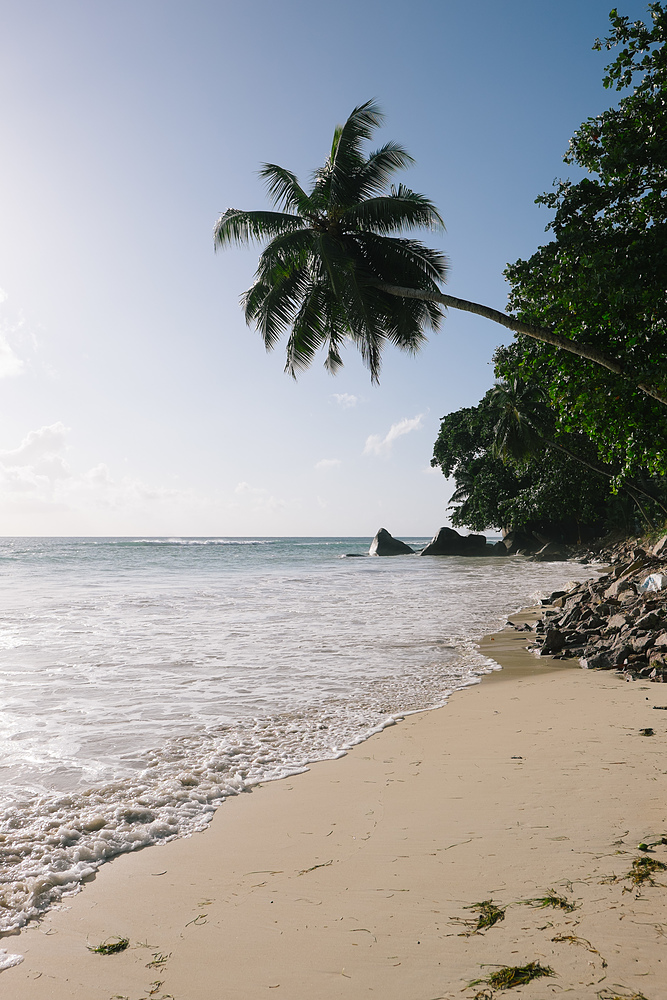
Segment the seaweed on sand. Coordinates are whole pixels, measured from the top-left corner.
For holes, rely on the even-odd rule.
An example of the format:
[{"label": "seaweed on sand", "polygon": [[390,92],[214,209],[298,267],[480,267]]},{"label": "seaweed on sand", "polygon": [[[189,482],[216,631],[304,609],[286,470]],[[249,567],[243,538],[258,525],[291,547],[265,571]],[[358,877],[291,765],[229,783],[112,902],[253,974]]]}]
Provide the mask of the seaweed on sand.
[{"label": "seaweed on sand", "polygon": [[523,966],[501,967],[495,972],[490,974],[486,979],[475,980],[468,984],[468,988],[485,983],[495,989],[508,989],[527,984],[536,978],[556,976],[554,970],[547,966],[542,966],[538,961],[529,963]]},{"label": "seaweed on sand", "polygon": [[559,943],[567,942],[584,947],[591,953],[599,956],[603,968],[607,968],[608,964],[607,962],[598,950],[588,940],[575,935],[570,934],[570,935],[559,934],[552,938],[552,942]]},{"label": "seaweed on sand", "polygon": [[643,993],[620,993],[614,988],[610,989],[606,988],[596,993],[599,1000],[648,1000]]},{"label": "seaweed on sand", "polygon": [[505,918],[505,908],[500,908],[491,900],[480,901],[463,908],[465,909],[478,911],[477,919],[468,920],[459,918],[453,918],[457,923],[461,923],[469,928],[465,935],[471,935],[491,927]]},{"label": "seaweed on sand", "polygon": [[667,870],[667,864],[656,859],[646,856],[633,859],[631,870],[626,874],[625,878],[631,881],[634,887],[639,887],[646,883],[653,886],[657,884],[653,877],[656,872]]},{"label": "seaweed on sand", "polygon": [[117,954],[127,949],[129,945],[129,939],[124,937],[116,937],[107,940],[95,947],[89,947],[90,951],[97,954],[106,955]]},{"label": "seaweed on sand", "polygon": [[553,889],[549,889],[544,896],[540,897],[523,900],[521,902],[529,906],[544,908],[548,907],[559,908],[567,912],[571,912],[577,908],[575,903],[560,895]]}]

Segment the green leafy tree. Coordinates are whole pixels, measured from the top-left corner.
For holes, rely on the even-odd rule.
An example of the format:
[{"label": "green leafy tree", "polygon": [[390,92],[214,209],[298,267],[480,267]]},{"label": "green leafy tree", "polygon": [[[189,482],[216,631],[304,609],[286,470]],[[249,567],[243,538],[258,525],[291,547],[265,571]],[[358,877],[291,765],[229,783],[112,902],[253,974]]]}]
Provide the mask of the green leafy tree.
[{"label": "green leafy tree", "polygon": [[647,519],[657,506],[640,483],[629,484],[624,496],[613,496],[610,491],[611,472],[596,461],[595,450],[583,435],[568,435],[568,448],[554,440],[554,416],[534,388],[515,383],[495,385],[476,407],[465,408],[443,417],[431,464],[454,478],[456,488],[451,500],[453,524],[479,531],[492,527],[515,528],[572,541],[598,533],[609,523],[631,526],[638,512]]},{"label": "green leafy tree", "polygon": [[[650,3],[651,24],[631,21],[611,11],[612,34],[595,48],[623,46],[607,72],[604,86],[621,90],[635,84],[618,106],[586,121],[572,138],[564,161],[587,172],[580,181],[562,180],[537,200],[555,212],[549,228],[555,237],[526,260],[519,260],[505,270],[512,287],[509,306],[524,321],[551,326],[574,340],[584,339],[615,356],[649,382],[664,384],[667,362],[667,12],[663,3]],[[667,423],[663,408],[627,380],[599,370],[573,356],[546,350],[541,344],[520,341],[498,352],[496,374],[503,379],[517,376],[546,390],[562,431],[582,431],[595,443],[599,456],[626,477],[646,470],[661,475],[667,471]]]},{"label": "green leafy tree", "polygon": [[393,174],[413,162],[402,146],[391,142],[366,156],[364,145],[384,119],[374,101],[356,107],[344,125],[335,130],[330,156],[315,174],[313,188],[307,193],[292,172],[274,164],[265,164],[261,171],[276,211],[227,210],[218,220],[213,234],[218,249],[233,244],[266,243],[252,287],[243,295],[246,322],[256,324],[269,350],[288,332],[286,370],[293,375],[310,365],[318,349],[326,347],[326,365],[333,373],[342,366],[341,347],[348,337],[358,346],[374,380],[378,379],[382,349],[386,341],[413,353],[424,341],[424,328],[438,328],[444,305],[481,315],[523,335],[588,360],[630,382],[630,386],[667,404],[664,388],[597,345],[575,340],[552,327],[532,323],[483,305],[447,295],[438,288],[447,274],[443,254],[398,234],[415,229],[441,229],[441,218],[431,201],[401,185],[389,187]]}]

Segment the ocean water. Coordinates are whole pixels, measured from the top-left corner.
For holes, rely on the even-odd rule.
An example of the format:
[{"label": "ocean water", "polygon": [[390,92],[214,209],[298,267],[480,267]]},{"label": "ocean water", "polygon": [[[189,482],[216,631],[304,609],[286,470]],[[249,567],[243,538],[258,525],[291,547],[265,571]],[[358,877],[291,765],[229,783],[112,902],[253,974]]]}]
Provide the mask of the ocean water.
[{"label": "ocean water", "polygon": [[[509,613],[563,584],[574,573],[571,565],[488,558],[350,558],[367,552],[371,539],[347,538],[22,538],[0,540],[0,932],[18,927],[73,890],[105,860],[116,854],[204,829],[220,802],[257,782],[298,772],[317,759],[332,758],[408,713],[442,705],[450,692],[475,682],[495,666],[476,651],[475,640],[504,623]],[[428,539],[405,539],[418,548]]]}]

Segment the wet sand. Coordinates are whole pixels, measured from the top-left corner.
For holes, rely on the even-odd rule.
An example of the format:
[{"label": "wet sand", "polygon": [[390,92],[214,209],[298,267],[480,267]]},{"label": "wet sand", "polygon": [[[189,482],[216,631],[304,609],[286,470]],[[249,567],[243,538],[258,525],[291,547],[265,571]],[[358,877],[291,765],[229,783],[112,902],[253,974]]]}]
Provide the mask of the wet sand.
[{"label": "wet sand", "polygon": [[[19,935],[4,938],[2,947],[25,956],[22,964],[0,974],[0,997],[15,1000],[213,1000],[283,996],[295,1000],[380,996],[385,1000],[473,999],[485,986],[465,987],[500,967],[538,961],[557,974],[500,995],[542,998],[566,992],[577,999],[642,994],[649,1000],[667,1000],[667,888],[660,884],[634,889],[624,876],[640,853],[636,847],[667,834],[667,712],[652,707],[667,704],[666,689],[531,657],[523,634],[510,631],[485,639],[481,650],[506,668],[453,695],[445,708],[413,716],[355,748],[343,759],[315,764],[308,773],[261,786],[224,803],[205,833],[121,857],[104,866],[84,890]],[[473,903],[491,899],[506,911],[504,919],[483,933],[466,934]],[[573,912],[524,904],[552,889],[577,904]],[[120,954],[101,957],[88,949],[116,936],[128,937],[131,945]],[[649,856],[667,863],[667,847],[660,845]],[[667,884],[667,870],[654,879]]]}]

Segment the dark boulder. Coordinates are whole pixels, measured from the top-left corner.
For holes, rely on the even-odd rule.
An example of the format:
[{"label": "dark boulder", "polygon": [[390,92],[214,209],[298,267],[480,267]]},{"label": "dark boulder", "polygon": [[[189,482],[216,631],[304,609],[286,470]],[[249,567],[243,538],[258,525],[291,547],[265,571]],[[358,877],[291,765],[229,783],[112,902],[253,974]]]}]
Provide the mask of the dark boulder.
[{"label": "dark boulder", "polygon": [[532,558],[536,561],[562,561],[567,559],[568,555],[566,550],[558,542],[548,542],[537,551]]},{"label": "dark boulder", "polygon": [[463,547],[463,554],[470,555],[479,555],[483,556],[487,554],[491,546],[487,546],[487,541],[486,536],[477,534],[471,534],[462,537]]},{"label": "dark boulder", "polygon": [[581,658],[580,662],[582,667],[586,669],[611,670],[617,666],[615,658],[605,651],[600,651],[592,655]]},{"label": "dark boulder", "polygon": [[512,529],[505,534],[503,538],[503,543],[509,555],[520,554],[529,554],[534,552],[541,547],[540,543],[531,535],[516,529]]},{"label": "dark boulder", "polygon": [[369,555],[374,556],[392,556],[396,555],[414,553],[414,550],[407,544],[393,537],[385,528],[381,528],[374,537],[369,550]]},{"label": "dark boulder", "polygon": [[441,527],[428,545],[422,550],[421,555],[438,555],[485,556],[493,553],[493,547],[487,545],[486,536],[472,534],[465,536],[461,535],[453,529],[448,527]]},{"label": "dark boulder", "polygon": [[546,632],[542,649],[542,653],[554,654],[560,652],[564,647],[566,643],[565,637],[559,629],[553,628],[548,628]]}]

